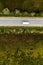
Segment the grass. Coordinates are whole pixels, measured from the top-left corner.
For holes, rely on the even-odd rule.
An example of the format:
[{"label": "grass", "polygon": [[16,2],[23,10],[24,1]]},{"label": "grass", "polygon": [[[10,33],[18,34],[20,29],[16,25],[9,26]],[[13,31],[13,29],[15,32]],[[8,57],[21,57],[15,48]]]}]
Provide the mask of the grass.
[{"label": "grass", "polygon": [[[0,65],[43,65],[43,31],[43,27],[18,27],[20,26],[16,27],[12,26],[14,27],[2,27],[4,26],[0,27]],[[41,31],[42,33],[40,33]]]}]

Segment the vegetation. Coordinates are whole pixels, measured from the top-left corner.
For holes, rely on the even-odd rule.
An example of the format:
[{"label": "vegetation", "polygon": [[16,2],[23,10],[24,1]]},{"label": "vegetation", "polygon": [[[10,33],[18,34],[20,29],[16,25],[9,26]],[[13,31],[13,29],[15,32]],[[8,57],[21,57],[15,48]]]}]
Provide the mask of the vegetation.
[{"label": "vegetation", "polygon": [[6,26],[7,27],[1,26],[0,29],[0,34],[6,34],[4,33],[11,34],[20,34],[25,33],[23,34],[28,33],[43,33],[43,27],[29,27],[21,26],[15,27],[17,26],[10,26],[12,27],[8,26],[10,27]]},{"label": "vegetation", "polygon": [[0,27],[0,65],[43,65],[43,27]]},{"label": "vegetation", "polygon": [[[10,12],[10,14],[8,16],[22,16],[20,17],[25,16],[32,16],[31,14],[31,13],[35,13],[33,16],[40,16],[43,17],[42,13],[43,15],[43,0],[36,0],[38,1],[34,0],[3,0],[5,1],[1,0],[0,1],[0,11],[2,14],[0,14],[0,16],[7,16],[5,15],[3,13],[3,9],[7,10],[5,9],[8,8]],[[17,14],[15,14],[15,9],[17,12],[19,9],[19,15]],[[28,14],[25,14],[26,11]],[[18,10],[16,10],[16,9],[17,9]],[[12,12],[13,12],[13,13],[12,14]]]},{"label": "vegetation", "polygon": [[33,12],[22,11],[21,13],[20,9],[16,9],[13,11],[11,11],[7,8],[6,8],[1,11],[0,12],[0,16],[8,16],[21,17],[43,17],[43,12],[39,13]]}]

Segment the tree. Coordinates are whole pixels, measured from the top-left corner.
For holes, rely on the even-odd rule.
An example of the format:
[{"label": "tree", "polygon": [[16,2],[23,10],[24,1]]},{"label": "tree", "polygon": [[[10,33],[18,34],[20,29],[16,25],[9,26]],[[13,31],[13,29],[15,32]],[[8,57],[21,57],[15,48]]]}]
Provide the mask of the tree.
[{"label": "tree", "polygon": [[31,12],[33,7],[33,1],[31,0],[25,0],[22,5],[22,9],[24,10],[28,10],[26,11]]},{"label": "tree", "polygon": [[4,6],[0,1],[0,12],[3,10]]}]

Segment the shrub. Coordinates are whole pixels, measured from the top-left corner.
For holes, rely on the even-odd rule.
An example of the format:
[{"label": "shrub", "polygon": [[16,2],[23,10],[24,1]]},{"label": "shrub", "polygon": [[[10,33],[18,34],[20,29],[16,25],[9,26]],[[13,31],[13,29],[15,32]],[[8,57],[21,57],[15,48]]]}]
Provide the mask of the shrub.
[{"label": "shrub", "polygon": [[10,16],[14,16],[14,12],[10,12]]},{"label": "shrub", "polygon": [[6,8],[2,10],[3,14],[5,15],[9,15],[10,13],[9,9],[7,8]]},{"label": "shrub", "polygon": [[22,13],[22,16],[29,16],[29,13],[26,11]]},{"label": "shrub", "polygon": [[0,16],[4,15],[2,14],[4,13],[0,12]]},{"label": "shrub", "polygon": [[40,16],[43,17],[43,13],[40,13]]},{"label": "shrub", "polygon": [[16,9],[15,10],[14,12],[15,16],[20,16],[20,10]]},{"label": "shrub", "polygon": [[34,11],[32,14],[31,12],[31,16],[35,16],[35,15]]}]

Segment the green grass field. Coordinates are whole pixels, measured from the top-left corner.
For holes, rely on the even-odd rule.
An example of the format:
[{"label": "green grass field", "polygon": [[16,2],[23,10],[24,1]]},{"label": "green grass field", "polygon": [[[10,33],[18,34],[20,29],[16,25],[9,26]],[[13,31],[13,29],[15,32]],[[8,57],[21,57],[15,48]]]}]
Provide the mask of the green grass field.
[{"label": "green grass field", "polygon": [[4,26],[0,27],[0,65],[43,65],[43,27],[2,27]]}]

